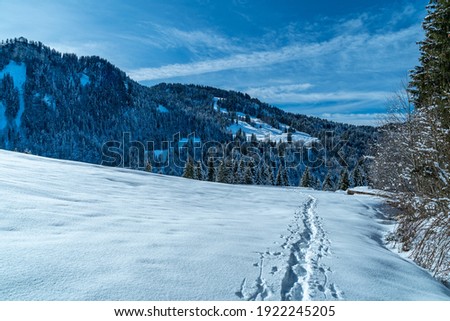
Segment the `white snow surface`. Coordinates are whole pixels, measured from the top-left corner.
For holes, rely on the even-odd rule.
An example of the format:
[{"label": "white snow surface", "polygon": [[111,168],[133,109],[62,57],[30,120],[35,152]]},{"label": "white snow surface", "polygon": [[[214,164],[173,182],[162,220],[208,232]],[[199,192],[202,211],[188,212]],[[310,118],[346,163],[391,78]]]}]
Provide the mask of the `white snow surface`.
[{"label": "white snow surface", "polygon": [[165,106],[161,105],[159,105],[158,108],[158,112],[163,113],[168,113],[169,111]]},{"label": "white snow surface", "polygon": [[[279,129],[275,128],[259,119],[260,118],[251,117],[251,124],[248,123],[242,120],[238,120],[238,124],[234,123],[234,124],[228,127],[234,136],[240,129],[250,138],[253,133],[258,140],[263,140],[282,141],[286,142],[288,134]],[[292,135],[292,141],[299,141],[310,142],[318,139],[313,137],[308,134],[301,132],[293,132]]]},{"label": "white snow surface", "polygon": [[[250,117],[251,125],[244,120],[247,115],[241,112],[236,112],[236,115],[240,118],[237,123],[234,123],[230,126],[228,128],[234,136],[240,130],[245,133],[248,138],[250,138],[254,134],[257,140],[264,141],[270,140],[275,141],[282,141],[287,142],[288,134],[282,130],[275,128],[258,118],[254,117]],[[298,132],[298,131],[292,134],[292,141],[299,141],[310,142],[318,138],[311,137],[308,133]],[[228,110],[225,108],[219,108],[218,101],[222,100],[225,98],[215,97],[213,99],[213,106],[214,110],[219,111],[224,114],[228,114]],[[283,129],[288,129],[289,126],[282,124],[280,124]]]},{"label": "white snow surface", "polygon": [[217,97],[213,97],[213,106],[214,110],[218,111],[219,109],[218,105],[218,101],[223,99],[224,98]]},{"label": "white snow surface", "polygon": [[53,97],[53,96],[47,94],[46,93],[43,99],[43,100],[46,105],[54,110],[56,109],[56,106],[55,101]]},{"label": "white snow surface", "polygon": [[392,222],[384,218],[381,209],[381,199],[372,196],[314,191],[310,189],[228,185],[191,180],[147,173],[44,158],[0,150],[0,300],[340,300],[450,300],[450,291],[422,269],[388,249],[382,241],[384,233],[392,228]]},{"label": "white snow surface", "polygon": [[86,85],[90,84],[90,77],[84,73],[80,73],[79,75],[80,79],[80,82],[82,86],[86,86]]},{"label": "white snow surface", "polygon": [[218,106],[218,101],[223,100],[226,98],[214,97],[213,100],[213,106],[214,110],[219,111],[219,109],[220,109],[220,112],[224,114],[228,114],[228,110],[226,108],[219,108]]},{"label": "white snow surface", "polygon": [[[17,127],[20,127],[21,123],[21,117],[24,111],[25,106],[24,99],[24,84],[26,80],[26,65],[23,63],[18,63],[12,60],[5,66],[3,70],[0,71],[0,78],[3,78],[7,73],[13,78],[14,86],[19,92],[19,110],[16,117],[15,122]],[[4,117],[4,112],[3,115],[0,111],[0,125],[2,122],[2,117]]]}]

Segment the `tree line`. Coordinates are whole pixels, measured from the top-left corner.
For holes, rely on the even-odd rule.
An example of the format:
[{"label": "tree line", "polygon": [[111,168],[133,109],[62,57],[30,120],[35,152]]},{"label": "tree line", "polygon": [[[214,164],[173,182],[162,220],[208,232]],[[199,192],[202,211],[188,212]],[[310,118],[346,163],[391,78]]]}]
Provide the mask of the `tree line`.
[{"label": "tree line", "polygon": [[400,210],[397,216],[398,226],[389,239],[400,245],[402,250],[410,252],[412,257],[417,263],[433,272],[435,276],[444,281],[449,282],[450,266],[450,88],[450,2],[445,0],[432,0],[427,7],[428,14],[423,23],[426,38],[420,42],[420,64],[411,72],[409,83],[404,90],[395,95],[390,103],[391,114],[385,125],[380,128],[380,136],[376,148],[376,153],[372,174],[374,187],[395,192],[391,203]]}]

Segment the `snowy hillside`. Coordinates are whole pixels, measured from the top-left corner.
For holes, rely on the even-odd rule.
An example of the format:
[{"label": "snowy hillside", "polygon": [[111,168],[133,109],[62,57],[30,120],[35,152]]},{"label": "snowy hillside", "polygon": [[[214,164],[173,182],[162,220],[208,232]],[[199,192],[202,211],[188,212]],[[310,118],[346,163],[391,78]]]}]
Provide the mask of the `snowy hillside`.
[{"label": "snowy hillside", "polygon": [[227,185],[42,158],[0,150],[0,300],[284,300],[450,300],[450,292],[422,269],[387,249],[383,244],[383,234],[393,227],[380,211],[381,200],[370,196],[323,192],[306,189]]},{"label": "snowy hillside", "polygon": [[[288,142],[288,134],[281,130],[275,128],[255,117],[251,117],[251,123],[248,123],[243,120],[238,120],[238,122],[228,127],[234,136],[240,129],[249,138],[254,134],[258,140],[264,140],[279,141]],[[293,132],[292,135],[292,141],[299,141],[308,142],[313,141],[318,139],[302,132]]]},{"label": "snowy hillside", "polygon": [[[252,135],[255,135],[256,139],[262,141],[266,141],[270,140],[275,142],[279,141],[286,142],[288,141],[288,132],[289,126],[284,124],[280,124],[281,129],[277,129],[258,118],[254,117],[248,116],[249,122],[245,121],[247,115],[241,112],[236,112],[237,119],[236,122],[229,126],[228,128],[234,136],[240,130],[250,139]],[[310,142],[319,139],[312,137],[306,133],[296,131],[291,134],[292,141],[297,141]],[[222,114],[229,115],[228,109],[219,107],[218,102],[226,99],[214,96],[213,101],[213,107],[215,111],[220,111]]]}]

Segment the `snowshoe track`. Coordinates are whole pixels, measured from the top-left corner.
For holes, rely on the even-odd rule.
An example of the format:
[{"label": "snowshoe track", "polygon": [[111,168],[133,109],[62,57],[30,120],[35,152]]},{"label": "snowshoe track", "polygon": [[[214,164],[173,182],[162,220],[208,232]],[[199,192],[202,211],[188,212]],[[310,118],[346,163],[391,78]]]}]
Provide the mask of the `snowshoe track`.
[{"label": "snowshoe track", "polygon": [[[240,289],[236,294],[239,298],[246,300],[261,300],[272,299],[286,301],[329,300],[335,300],[342,299],[342,293],[334,283],[330,283],[329,276],[332,271],[322,262],[322,258],[331,255],[330,249],[330,242],[323,228],[321,220],[316,211],[317,200],[309,194],[306,199],[295,212],[293,221],[288,227],[288,236],[282,236],[281,251],[273,252],[268,250],[260,253],[260,262],[253,265],[259,267],[259,274],[252,286],[247,287],[247,279],[243,280]],[[274,296],[278,291],[279,297]]]}]

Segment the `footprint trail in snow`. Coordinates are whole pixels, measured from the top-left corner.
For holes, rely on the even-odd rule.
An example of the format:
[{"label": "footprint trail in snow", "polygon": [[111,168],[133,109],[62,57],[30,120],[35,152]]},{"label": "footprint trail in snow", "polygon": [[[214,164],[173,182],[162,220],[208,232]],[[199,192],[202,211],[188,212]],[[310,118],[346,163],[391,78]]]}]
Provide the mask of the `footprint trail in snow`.
[{"label": "footprint trail in snow", "polygon": [[288,229],[287,236],[281,236],[282,242],[277,249],[273,250],[268,249],[263,252],[259,252],[259,261],[253,265],[260,270],[254,282],[244,278],[239,289],[235,295],[244,300],[271,300],[294,301],[319,300],[337,300],[342,299],[342,293],[334,283],[330,282],[331,269],[322,262],[322,258],[331,255],[330,249],[330,242],[316,212],[317,200],[309,194],[294,214],[294,218]]}]

